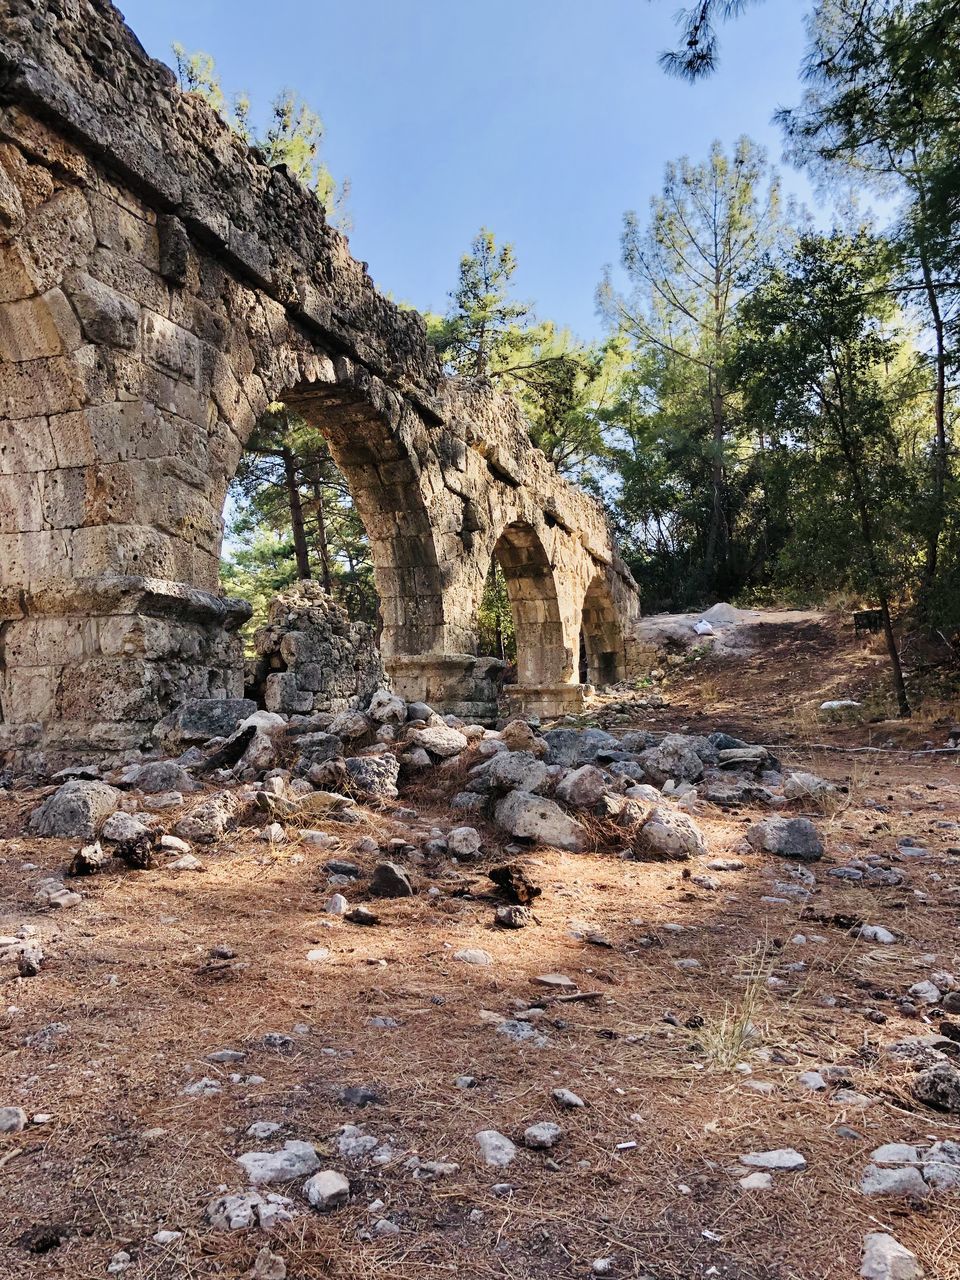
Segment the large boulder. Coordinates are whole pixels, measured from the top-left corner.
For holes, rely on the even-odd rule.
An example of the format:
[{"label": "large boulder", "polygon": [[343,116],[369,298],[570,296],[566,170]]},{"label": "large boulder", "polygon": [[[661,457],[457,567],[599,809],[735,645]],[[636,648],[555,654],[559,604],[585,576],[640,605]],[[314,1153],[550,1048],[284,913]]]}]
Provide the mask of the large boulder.
[{"label": "large boulder", "polygon": [[100,826],[120,805],[122,797],[118,789],[101,782],[76,779],[66,782],[51,795],[29,816],[28,829],[31,834],[42,837],[77,837],[87,840],[94,839]]},{"label": "large boulder", "polygon": [[164,760],[151,762],[137,767],[125,776],[124,781],[145,794],[151,795],[172,792],[188,792],[194,790],[196,785],[190,774],[174,760]]},{"label": "large boulder", "polygon": [[794,818],[770,817],[754,824],[748,829],[746,837],[753,849],[800,861],[815,861],[823,856],[824,846],[815,826],[810,820],[800,817]]},{"label": "large boulder", "polygon": [[307,774],[312,767],[341,757],[343,753],[343,741],[337,734],[324,731],[315,731],[294,737],[291,742],[299,752],[294,764],[294,772],[303,775]]},{"label": "large boulder", "polygon": [[411,729],[407,735],[407,742],[415,747],[421,747],[435,757],[442,759],[457,755],[467,747],[469,739],[459,730],[440,723],[417,729]]},{"label": "large boulder", "polygon": [[158,723],[153,730],[153,737],[163,750],[177,754],[192,745],[200,745],[214,738],[225,738],[231,736],[241,723],[257,710],[256,702],[246,698],[210,698],[191,698]]},{"label": "large boulder", "polygon": [[497,823],[515,837],[532,841],[536,843],[577,852],[586,847],[586,832],[579,822],[563,811],[554,801],[520,790],[511,792],[496,805],[495,816]]},{"label": "large boulder", "polygon": [[640,831],[640,840],[643,846],[665,858],[682,860],[705,852],[705,844],[700,830],[689,817],[664,806],[658,806],[649,814]]},{"label": "large boulder", "polygon": [[912,1089],[914,1096],[927,1105],[937,1110],[956,1114],[960,1114],[960,1071],[949,1062],[941,1062],[922,1072],[915,1078]]},{"label": "large boulder", "polygon": [[404,700],[397,695],[385,689],[379,689],[374,693],[366,712],[372,720],[381,725],[389,723],[403,724],[407,717],[407,706]]},{"label": "large boulder", "polygon": [[589,728],[579,732],[579,743],[575,764],[592,763],[620,758],[623,754],[623,747],[620,741],[609,733],[599,729]]},{"label": "large boulder", "polygon": [[496,792],[521,790],[533,793],[542,789],[549,776],[547,766],[529,751],[508,751],[493,756],[484,770],[483,777],[489,789]]},{"label": "large boulder", "polygon": [[398,794],[396,783],[399,777],[400,767],[399,760],[392,753],[383,752],[347,758],[344,762],[350,789],[377,798],[396,798]]},{"label": "large boulder", "polygon": [[369,736],[372,729],[371,722],[365,714],[357,710],[347,709],[334,716],[329,725],[329,732],[346,741],[359,741]]},{"label": "large boulder", "polygon": [[662,787],[666,780],[695,782],[703,775],[703,760],[694,747],[692,740],[685,735],[669,734],[657,745],[642,752],[639,758],[647,778],[655,785]]},{"label": "large boulder", "polygon": [[925,1274],[915,1255],[899,1243],[892,1235],[881,1232],[869,1232],[864,1236],[862,1261],[859,1274],[865,1280],[923,1280]]},{"label": "large boulder", "polygon": [[566,773],[557,784],[556,791],[557,799],[574,808],[583,809],[593,809],[611,789],[610,783],[602,771],[595,766],[587,764]]},{"label": "large boulder", "polygon": [[544,739],[548,745],[547,762],[569,768],[586,763],[593,763],[600,759],[609,759],[619,757],[623,750],[620,741],[610,734],[598,729],[587,729],[583,730],[559,728],[545,732]]},{"label": "large boulder", "polygon": [[406,897],[414,895],[414,889],[406,870],[397,863],[390,861],[386,861],[377,865],[374,871],[370,886],[370,891],[374,896],[383,897]]},{"label": "large boulder", "polygon": [[248,801],[241,793],[225,791],[211,797],[179,820],[174,828],[175,835],[192,843],[213,843],[236,826],[241,815],[247,807]]}]

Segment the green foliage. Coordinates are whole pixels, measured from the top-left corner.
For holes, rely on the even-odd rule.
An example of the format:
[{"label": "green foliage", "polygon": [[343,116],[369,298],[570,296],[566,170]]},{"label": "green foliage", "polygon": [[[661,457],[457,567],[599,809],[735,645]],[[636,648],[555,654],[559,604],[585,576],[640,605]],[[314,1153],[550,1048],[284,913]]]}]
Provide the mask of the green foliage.
[{"label": "green foliage", "polygon": [[658,607],[681,607],[708,598],[728,598],[744,587],[764,558],[772,529],[759,515],[765,503],[762,468],[741,423],[739,393],[727,370],[737,333],[739,308],[763,254],[784,232],[778,178],[769,169],[763,151],[743,137],[729,156],[715,143],[706,162],[696,164],[686,159],[667,166],[663,192],[652,200],[649,223],[644,227],[635,213],[625,214],[621,261],[633,288],[628,295],[615,290],[608,272],[599,291],[599,304],[629,354],[617,408],[607,415],[616,473],[612,496],[618,526],[626,541],[630,561]]},{"label": "green foliage", "polygon": [[516,638],[514,621],[507,590],[505,574],[494,558],[487,578],[477,620],[478,636],[478,653],[512,662],[516,660]]},{"label": "green foliage", "polygon": [[738,15],[747,7],[749,0],[697,0],[688,8],[679,10],[676,21],[681,31],[681,44],[675,49],[662,53],[659,59],[661,67],[669,73],[692,81],[699,80],[716,69],[719,53],[716,24]]},{"label": "green foliage", "polygon": [[345,480],[333,460],[323,436],[301,418],[276,405],[261,420],[248,445],[228,494],[228,551],[220,567],[223,589],[250,601],[255,610],[254,625],[262,621],[270,596],[302,576],[316,577],[353,618],[377,625],[378,605],[368,539]]},{"label": "green foliage", "polygon": [[531,311],[528,304],[512,300],[509,295],[516,264],[512,246],[508,242],[498,248],[492,232],[483,227],[471,244],[470,252],[462,256],[459,267],[459,283],[451,294],[452,308],[443,320],[432,316],[429,328],[430,336],[445,362],[452,370],[468,376],[485,377],[508,366],[523,342],[521,323],[528,320]]},{"label": "green foliage", "polygon": [[[890,601],[907,588],[918,557],[916,480],[904,434],[909,408],[921,391],[917,365],[890,297],[890,252],[887,243],[864,233],[852,238],[836,232],[829,236],[802,235],[794,252],[768,268],[742,313],[743,329],[734,365],[744,391],[747,417],[763,423],[770,437],[789,444],[800,459],[789,496],[794,532],[786,545],[821,572],[824,561],[835,570],[843,564],[853,585],[865,587],[877,601],[884,616],[900,711],[909,714],[896,647],[890,629]],[[790,565],[790,552],[781,557],[783,569]]]},{"label": "green foliage", "polygon": [[605,455],[602,425],[604,406],[610,395],[616,362],[616,348],[611,345],[586,347],[567,330],[536,320],[529,305],[512,298],[512,279],[517,266],[511,244],[497,245],[493,233],[484,228],[475,238],[468,253],[461,257],[458,286],[450,293],[451,305],[446,316],[427,315],[428,334],[449,373],[487,378],[515,397],[526,417],[531,438],[561,472],[585,481],[593,464]]},{"label": "green foliage", "polygon": [[889,285],[911,301],[930,331],[932,396],[931,436],[925,490],[921,498],[925,510],[926,540],[921,602],[930,622],[939,614],[933,603],[951,487],[955,485],[949,382],[957,364],[958,240],[957,223],[960,218],[960,116],[956,88],[960,64],[960,7],[952,0],[821,0],[815,11],[806,71],[809,87],[800,109],[780,113],[795,159],[817,171],[823,179],[863,182],[900,202],[900,214],[892,235],[900,256],[899,278]]},{"label": "green foliage", "polygon": [[296,179],[314,192],[334,221],[343,230],[349,230],[350,222],[345,206],[350,192],[348,179],[339,186],[320,157],[325,130],[321,118],[297,93],[284,89],[274,98],[269,109],[269,124],[260,132],[254,122],[250,99],[245,93],[234,94],[229,109],[213,58],[205,52],[188,53],[180,42],[172,45],[180,88],[203,97],[224,120],[252,146],[259,150],[270,166],[284,164]]}]

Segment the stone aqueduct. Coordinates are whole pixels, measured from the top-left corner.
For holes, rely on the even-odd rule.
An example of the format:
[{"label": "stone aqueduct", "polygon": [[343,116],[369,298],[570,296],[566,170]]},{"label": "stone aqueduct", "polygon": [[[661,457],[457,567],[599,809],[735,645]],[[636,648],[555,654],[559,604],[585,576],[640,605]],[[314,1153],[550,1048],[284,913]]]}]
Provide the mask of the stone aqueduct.
[{"label": "stone aqueduct", "polygon": [[4,0],[0,31],[0,747],[119,748],[134,744],[183,697],[239,694],[243,678],[237,629],[246,607],[217,593],[224,496],[254,423],[273,399],[293,403],[324,431],[369,532],[383,621],[382,650],[398,691],[450,709],[482,698],[475,632],[478,603],[493,554],[505,570],[518,633],[518,700],[527,711],[551,714],[580,705],[578,658],[582,627],[593,680],[606,683],[625,674],[639,605],[635,584],[614,549],[599,506],[561,479],[530,442],[516,407],[484,383],[444,378],[419,316],[382,298],[318,204],[282,167],[270,167],[196,97],[180,93],[168,68],[150,59],[107,0]]}]

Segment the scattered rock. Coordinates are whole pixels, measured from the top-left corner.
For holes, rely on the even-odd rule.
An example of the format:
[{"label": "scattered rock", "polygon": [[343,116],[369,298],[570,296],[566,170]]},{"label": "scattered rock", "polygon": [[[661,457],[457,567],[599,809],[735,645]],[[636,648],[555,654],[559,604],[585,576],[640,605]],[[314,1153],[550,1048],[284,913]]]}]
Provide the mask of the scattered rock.
[{"label": "scattered rock", "polygon": [[459,730],[440,724],[418,729],[411,729],[407,734],[407,742],[416,747],[421,747],[432,756],[445,759],[458,754],[468,746],[468,739]]},{"label": "scattered rock", "polygon": [[28,1121],[28,1117],[26,1111],[19,1107],[13,1106],[2,1106],[0,1110],[0,1134],[8,1134],[21,1132],[25,1127]]},{"label": "scattered rock", "polygon": [[405,723],[407,716],[407,706],[403,699],[385,689],[379,689],[373,695],[366,712],[370,718],[379,724],[395,723],[399,725]]},{"label": "scattered rock", "polygon": [[540,985],[569,991],[577,989],[577,984],[570,978],[566,975],[558,973],[545,973],[535,977],[533,981]]},{"label": "scattered rock", "polygon": [[533,918],[529,908],[516,905],[506,905],[495,908],[494,921],[498,927],[508,929],[519,929],[527,926]]},{"label": "scattered rock", "polygon": [[512,1019],[505,1019],[496,1025],[496,1032],[516,1043],[527,1043],[536,1048],[545,1048],[548,1043],[547,1037],[529,1022]]},{"label": "scattered rock", "polygon": [[507,1166],[515,1159],[518,1152],[514,1143],[504,1135],[494,1129],[489,1129],[478,1132],[475,1137],[485,1163],[489,1166],[501,1168]]},{"label": "scattered rock", "polygon": [[476,966],[485,967],[492,965],[493,959],[489,952],[479,948],[465,948],[454,953],[454,958],[468,964]]},{"label": "scattered rock", "polygon": [[400,767],[399,760],[390,751],[348,758],[344,761],[350,789],[359,793],[376,798],[396,798],[398,794],[396,783],[399,777]]},{"label": "scattered rock", "polygon": [[537,1149],[549,1149],[554,1147],[563,1136],[563,1131],[560,1125],[549,1121],[545,1121],[531,1125],[524,1130],[524,1143],[528,1148]]},{"label": "scattered rock", "polygon": [[153,736],[162,749],[174,753],[194,744],[204,744],[215,738],[229,738],[241,723],[257,711],[256,702],[245,698],[194,698],[187,701],[155,726]]},{"label": "scattered rock", "polygon": [[355,924],[363,926],[373,926],[379,924],[379,917],[372,911],[361,905],[348,912],[344,918],[348,921]]},{"label": "scattered rock", "polygon": [[37,884],[35,892],[35,899],[40,906],[47,906],[66,909],[78,906],[83,900],[82,896],[78,893],[68,890],[61,881],[54,878],[46,878]]},{"label": "scattered rock", "polygon": [[799,771],[787,773],[783,785],[783,794],[788,800],[805,799],[821,800],[836,793],[837,789],[833,784],[811,773]]},{"label": "scattered rock", "polygon": [[319,1166],[319,1159],[315,1148],[307,1142],[292,1140],[286,1142],[281,1150],[274,1152],[251,1152],[242,1154],[237,1161],[246,1171],[249,1180],[254,1186],[278,1182],[285,1182],[311,1173]]},{"label": "scattered rock", "polygon": [[800,1170],[806,1167],[806,1160],[804,1156],[792,1148],[783,1148],[765,1152],[753,1152],[740,1157],[740,1162],[747,1166],[774,1171],[793,1171]]},{"label": "scattered rock", "polygon": [[482,847],[482,839],[479,832],[475,828],[468,826],[460,826],[452,829],[447,836],[447,849],[449,854],[461,860],[471,860],[479,854]]},{"label": "scattered rock", "polygon": [[69,864],[66,872],[67,876],[80,876],[98,873],[109,862],[112,855],[110,851],[105,851],[98,840],[95,843],[83,846],[74,856]]},{"label": "scattered rock", "polygon": [[566,773],[556,787],[557,799],[574,808],[581,809],[592,809],[598,804],[602,797],[610,791],[610,784],[602,771],[595,766],[587,764]]},{"label": "scattered rock", "polygon": [[120,805],[123,796],[117,789],[102,782],[74,779],[63,784],[31,814],[27,824],[30,834],[42,837],[77,837],[90,841],[95,838],[101,825]]},{"label": "scattered rock", "polygon": [[754,824],[747,830],[747,840],[754,849],[801,861],[815,861],[823,856],[824,848],[818,832],[810,820],[802,817],[794,818],[771,817]]},{"label": "scattered rock", "polygon": [[272,1252],[269,1246],[264,1245],[257,1255],[252,1269],[248,1274],[252,1280],[286,1280],[287,1274],[286,1263],[282,1257]]},{"label": "scattered rock", "polygon": [[495,792],[521,791],[535,793],[543,789],[550,775],[547,765],[533,754],[525,751],[506,751],[495,755],[487,766],[483,766],[485,771],[482,776],[487,786]]},{"label": "scattered rock", "polygon": [[248,802],[240,793],[224,791],[199,804],[191,813],[181,818],[174,827],[174,834],[187,842],[198,843],[213,843],[221,839],[226,832],[234,828]]},{"label": "scattered rock", "polygon": [[582,1098],[574,1092],[566,1088],[557,1088],[552,1091],[552,1097],[558,1105],[566,1109],[577,1109],[585,1107],[586,1104]]},{"label": "scattered rock", "polygon": [[546,755],[549,749],[548,744],[545,739],[537,735],[529,724],[521,719],[515,719],[508,722],[500,732],[499,739],[510,752],[529,752],[536,756],[541,757]]},{"label": "scattered rock", "polygon": [[685,735],[667,734],[658,745],[641,752],[639,759],[647,778],[655,785],[661,787],[669,780],[695,782],[703,775],[703,761],[698,753],[693,749],[692,740]]},{"label": "scattered rock", "polygon": [[700,830],[689,817],[663,806],[658,806],[652,811],[640,830],[639,836],[642,846],[670,859],[685,859],[705,852],[705,845]]},{"label": "scattered rock", "polygon": [[350,1188],[348,1180],[339,1172],[329,1169],[315,1173],[304,1183],[303,1190],[310,1204],[319,1211],[326,1212],[343,1206],[349,1200]]},{"label": "scattered rock", "polygon": [[882,1167],[869,1163],[864,1170],[860,1185],[861,1192],[866,1195],[884,1195],[926,1197],[930,1192],[919,1169],[913,1166],[899,1167]]},{"label": "scattered rock", "polygon": [[370,886],[370,892],[376,897],[406,897],[413,896],[414,890],[407,872],[395,862],[386,861],[379,864],[375,867]]},{"label": "scattered rock", "polygon": [[892,1235],[880,1232],[871,1232],[864,1235],[862,1263],[859,1274],[865,1280],[923,1280],[924,1272],[917,1261],[916,1256],[899,1243]]},{"label": "scattered rock", "polygon": [[951,1113],[960,1113],[960,1071],[949,1062],[940,1062],[919,1074],[913,1082],[912,1092],[917,1099],[935,1109]]},{"label": "scattered rock", "polygon": [[897,936],[886,928],[880,926],[863,924],[859,930],[859,935],[863,940],[883,945],[891,945],[897,943]]},{"label": "scattered rock", "polygon": [[586,844],[586,834],[581,824],[569,816],[553,801],[522,791],[513,791],[497,803],[495,816],[497,823],[515,837],[540,844],[576,852],[582,851]]}]

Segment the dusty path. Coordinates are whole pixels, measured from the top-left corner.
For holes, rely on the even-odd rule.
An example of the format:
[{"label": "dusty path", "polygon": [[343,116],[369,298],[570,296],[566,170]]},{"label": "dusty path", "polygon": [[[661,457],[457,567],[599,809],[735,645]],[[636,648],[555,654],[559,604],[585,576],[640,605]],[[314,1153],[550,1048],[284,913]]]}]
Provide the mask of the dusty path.
[{"label": "dusty path", "polygon": [[[743,832],[762,810],[705,808],[698,818],[709,852],[687,863],[654,863],[537,849],[522,860],[541,888],[535,923],[518,932],[495,930],[485,867],[501,858],[502,835],[487,827],[484,857],[471,865],[411,862],[421,893],[376,904],[382,923],[370,929],[325,916],[331,855],[371,867],[378,855],[356,852],[357,840],[453,826],[441,793],[416,795],[416,820],[369,815],[360,827],[328,826],[340,847],[322,853],[295,842],[269,848],[252,828],[197,851],[203,871],[119,872],[78,881],[83,904],[57,913],[36,908],[38,881],[62,872],[71,842],[11,836],[37,798],[17,791],[3,801],[0,855],[0,934],[35,926],[48,957],[38,978],[19,979],[4,965],[0,1105],[21,1105],[33,1119],[24,1132],[0,1139],[0,1277],[101,1277],[123,1250],[127,1280],[246,1276],[267,1243],[294,1280],[331,1276],[411,1280],[453,1274],[473,1278],[588,1277],[595,1261],[612,1258],[608,1275],[665,1279],[805,1280],[857,1276],[863,1233],[887,1228],[940,1280],[960,1278],[960,1191],[900,1197],[864,1195],[859,1187],[871,1152],[883,1144],[958,1139],[957,1118],[920,1105],[910,1092],[911,1072],[886,1046],[936,1030],[944,1016],[902,1011],[907,988],[941,970],[960,974],[960,771],[951,758],[854,757],[808,752],[800,743],[788,757],[850,788],[833,806],[809,810],[827,844],[812,887],[789,861],[743,850]],[[324,1216],[297,1200],[294,1220],[272,1232],[214,1230],[205,1213],[212,1198],[245,1189],[238,1153],[307,1139],[351,1182],[350,1204]],[[780,681],[823,683],[825,655],[799,630],[786,670],[777,644],[761,649],[748,708],[737,711],[727,673],[711,673],[712,727],[778,741],[796,733]],[[549,1119],[564,1131],[552,1150],[524,1149],[506,1169],[485,1166],[473,1135],[492,1128],[520,1143],[527,1126]],[[647,727],[702,726],[709,716],[681,675],[668,686],[669,706],[633,717]],[[794,1147],[806,1167],[772,1174],[769,1190],[743,1190],[742,1155]],[[875,853],[903,882],[880,888],[833,878],[829,871]],[[378,1146],[353,1160],[340,1151],[343,1125],[358,1125]],[[856,921],[886,927],[898,940],[883,946],[850,933]],[[568,976],[577,1001],[535,981],[546,972]],[[535,1038],[516,1042],[497,1028],[518,1014]],[[410,1157],[460,1166],[437,1176],[418,1175]],[[587,1105],[562,1110],[551,1096],[558,1086],[574,1091]],[[463,948],[487,951],[492,963],[478,967],[455,957]],[[268,1142],[245,1135],[260,1120],[281,1126]],[[813,1092],[799,1077],[817,1069],[827,1085]],[[208,1060],[225,1047],[245,1055],[233,1064]],[[742,863],[732,871],[709,868],[717,858]],[[374,1235],[381,1219],[399,1233]]]}]

